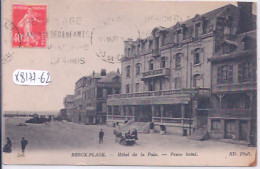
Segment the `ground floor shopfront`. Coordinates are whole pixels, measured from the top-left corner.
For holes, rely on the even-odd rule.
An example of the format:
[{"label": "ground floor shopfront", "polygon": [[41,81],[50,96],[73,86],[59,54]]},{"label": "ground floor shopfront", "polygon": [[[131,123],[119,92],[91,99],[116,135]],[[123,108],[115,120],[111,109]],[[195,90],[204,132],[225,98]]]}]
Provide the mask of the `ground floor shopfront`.
[{"label": "ground floor shopfront", "polygon": [[104,113],[97,113],[96,111],[92,111],[74,110],[71,113],[71,121],[76,123],[89,124],[105,124],[106,122],[106,114]]},{"label": "ground floor shopfront", "polygon": [[250,91],[240,91],[230,92],[212,93],[212,100],[214,107],[214,109],[209,110],[208,115],[208,131],[211,138],[216,139],[228,139],[232,140],[243,141],[247,143],[256,143],[256,112],[257,114],[256,105],[256,93],[255,89]]},{"label": "ground floor shopfront", "polygon": [[157,91],[141,93],[130,94],[112,95],[108,97],[107,104],[107,125],[113,125],[116,123],[125,123],[130,121],[141,122],[153,122],[156,128],[161,125],[165,126],[167,131],[174,130],[178,133],[183,133],[184,130],[187,134],[195,129],[207,123],[207,117],[202,114],[197,114],[197,108],[209,107],[209,103],[208,90],[202,89],[196,89],[192,90],[181,90],[161,91]]}]

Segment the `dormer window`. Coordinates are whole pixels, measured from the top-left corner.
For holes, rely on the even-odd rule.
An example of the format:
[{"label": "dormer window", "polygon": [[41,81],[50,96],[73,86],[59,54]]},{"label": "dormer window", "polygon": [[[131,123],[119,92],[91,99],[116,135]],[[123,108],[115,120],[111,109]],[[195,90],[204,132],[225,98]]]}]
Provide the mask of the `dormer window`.
[{"label": "dormer window", "polygon": [[149,50],[152,49],[153,41],[154,40],[149,40]]},{"label": "dormer window", "polygon": [[230,47],[228,46],[230,45],[223,45],[223,54],[229,54],[231,51]]},{"label": "dormer window", "polygon": [[137,55],[141,54],[140,53],[140,44],[138,44],[137,47]]},{"label": "dormer window", "polygon": [[176,36],[176,42],[178,45],[180,41],[181,29],[177,30],[177,36],[176,34],[177,38]]},{"label": "dormer window", "polygon": [[196,23],[195,26],[195,40],[197,40],[199,36],[199,31],[201,26],[200,22],[198,23]]},{"label": "dormer window", "polygon": [[145,50],[145,44],[147,43],[143,42],[142,41],[141,51],[144,52]]}]

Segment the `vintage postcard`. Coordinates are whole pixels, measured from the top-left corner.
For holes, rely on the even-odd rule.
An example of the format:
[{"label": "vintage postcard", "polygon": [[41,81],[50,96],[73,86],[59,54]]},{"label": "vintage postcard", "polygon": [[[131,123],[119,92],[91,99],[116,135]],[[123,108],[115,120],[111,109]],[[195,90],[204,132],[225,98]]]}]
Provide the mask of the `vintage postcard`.
[{"label": "vintage postcard", "polygon": [[2,155],[4,164],[48,164],[71,165],[128,165],[161,166],[255,166],[257,162],[257,51],[257,15],[256,2],[198,1],[101,1],[79,0],[2,0],[2,122]]}]

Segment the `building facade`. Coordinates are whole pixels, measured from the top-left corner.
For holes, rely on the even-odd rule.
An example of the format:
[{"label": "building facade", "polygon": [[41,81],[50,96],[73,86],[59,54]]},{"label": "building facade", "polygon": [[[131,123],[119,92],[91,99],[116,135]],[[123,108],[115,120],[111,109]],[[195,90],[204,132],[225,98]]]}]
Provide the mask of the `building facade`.
[{"label": "building facade", "polygon": [[244,141],[247,143],[256,143],[256,133],[257,95],[256,70],[257,57],[256,50],[256,30],[249,28],[246,32],[242,32],[234,36],[229,37],[225,37],[222,46],[211,59],[212,67],[212,96],[211,98],[213,109],[209,111],[208,120],[208,130],[211,138],[220,139],[228,139]]},{"label": "building facade", "polygon": [[116,94],[120,93],[121,81],[121,76],[119,72],[112,72],[106,73],[106,70],[102,70],[101,73],[97,73],[93,72],[92,76],[81,77],[76,83],[74,101],[74,105],[72,119],[73,122],[87,124],[102,124],[106,122],[107,107],[106,104],[107,99],[107,95],[112,94]]},{"label": "building facade", "polygon": [[131,121],[146,122],[154,122],[155,125],[162,125],[175,128],[173,132],[182,133],[183,129],[189,129],[190,133],[195,130],[208,125],[208,111],[198,111],[208,109],[211,107],[210,97],[211,93],[211,63],[209,62],[213,55],[222,47],[224,35],[228,33],[235,34],[240,31],[239,26],[241,19],[242,13],[248,12],[247,8],[247,4],[238,4],[238,7],[231,5],[227,5],[204,14],[200,15],[198,14],[191,19],[180,23],[180,21],[170,28],[158,27],[154,28],[150,36],[144,39],[131,40],[125,41],[125,53],[121,63],[122,79],[121,94],[117,95],[110,95],[107,102],[108,106],[107,123],[109,124],[117,122]]},{"label": "building facade", "polygon": [[74,108],[74,95],[66,95],[66,96],[63,101],[64,108],[60,110],[60,115],[62,120],[72,121],[72,117]]}]

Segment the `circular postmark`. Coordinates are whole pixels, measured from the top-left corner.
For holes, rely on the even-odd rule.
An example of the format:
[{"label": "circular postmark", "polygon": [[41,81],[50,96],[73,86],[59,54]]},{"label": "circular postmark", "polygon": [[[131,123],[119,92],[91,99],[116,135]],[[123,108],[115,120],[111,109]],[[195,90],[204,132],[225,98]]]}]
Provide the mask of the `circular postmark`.
[{"label": "circular postmark", "polygon": [[13,35],[14,31],[17,32],[18,37],[17,41],[19,42],[19,48],[21,47],[22,37],[20,32],[17,26],[11,21],[7,19],[6,20],[4,23],[4,26],[7,31],[11,31],[11,44],[13,43],[14,39],[13,40]]},{"label": "circular postmark", "polygon": [[118,16],[116,17],[108,17],[101,22],[95,27],[91,30],[90,37],[90,44],[96,56],[105,62],[112,63],[110,64],[120,63],[124,55],[124,41],[128,39],[134,39],[139,36],[138,35],[138,28],[133,24],[132,20],[127,17]]}]

